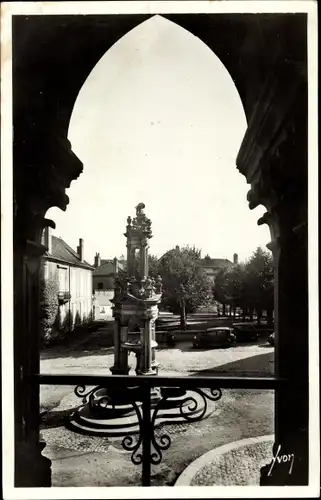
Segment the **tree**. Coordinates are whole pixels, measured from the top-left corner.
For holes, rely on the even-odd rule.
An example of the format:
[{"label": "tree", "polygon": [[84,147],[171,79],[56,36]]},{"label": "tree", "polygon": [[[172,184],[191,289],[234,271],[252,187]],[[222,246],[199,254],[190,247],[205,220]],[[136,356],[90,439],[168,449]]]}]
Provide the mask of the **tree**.
[{"label": "tree", "polygon": [[41,342],[47,342],[51,339],[52,329],[56,321],[59,311],[58,297],[59,285],[58,278],[56,275],[46,280],[44,279],[41,280],[41,284],[40,291],[41,295],[40,302],[40,318],[42,329],[42,335]]},{"label": "tree", "polygon": [[272,318],[274,298],[274,267],[272,255],[258,247],[245,265],[239,264],[229,269],[223,269],[217,274],[213,290],[214,298],[223,305],[223,313],[225,313],[225,306],[230,305],[235,312],[235,307],[240,307],[244,311],[249,308],[252,317],[254,308],[257,312],[258,323],[262,314],[262,310],[266,310],[268,314],[268,321],[271,322]]},{"label": "tree", "polygon": [[242,307],[244,300],[244,267],[241,263],[229,269],[221,269],[215,279],[215,283],[213,289],[214,298],[223,305],[223,313],[225,316],[225,306],[228,305],[235,311],[236,307]]},{"label": "tree", "polygon": [[242,307],[244,304],[244,274],[245,276],[244,266],[240,264],[237,264],[227,272],[227,302],[233,310],[233,314],[235,317],[235,311],[237,307]]},{"label": "tree", "polygon": [[262,310],[266,310],[268,314],[268,319],[271,323],[274,303],[274,264],[272,254],[258,247],[245,265],[245,282],[244,284],[246,300],[249,306],[250,307],[256,309],[258,321],[259,322],[262,314]]},{"label": "tree", "polygon": [[159,259],[154,255],[149,255],[148,258],[148,273],[149,277],[156,279],[159,274]]},{"label": "tree", "polygon": [[169,306],[171,311],[175,313],[179,312],[181,319],[181,328],[186,330],[186,314],[194,312],[202,305],[208,302],[211,298],[211,289],[210,282],[201,264],[200,252],[194,248],[187,247],[181,248],[177,247],[169,251],[158,261],[158,272],[162,279],[163,283],[163,304]]},{"label": "tree", "polygon": [[215,283],[213,289],[213,295],[216,301],[223,305],[223,315],[225,315],[225,307],[228,302],[228,278],[227,274],[226,269],[221,269],[217,274],[215,278]]}]

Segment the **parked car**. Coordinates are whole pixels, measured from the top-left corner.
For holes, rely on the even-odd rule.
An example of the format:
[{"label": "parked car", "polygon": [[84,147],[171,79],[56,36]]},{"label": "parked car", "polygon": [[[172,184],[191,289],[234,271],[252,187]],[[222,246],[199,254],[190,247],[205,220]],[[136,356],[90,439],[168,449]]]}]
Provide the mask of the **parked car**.
[{"label": "parked car", "polygon": [[275,332],[274,332],[268,337],[268,341],[273,347],[275,343]]},{"label": "parked car", "polygon": [[259,338],[259,333],[256,328],[255,325],[246,323],[235,323],[237,324],[233,324],[233,332],[236,338],[236,342],[244,342],[257,341]]},{"label": "parked car", "polygon": [[235,344],[236,341],[235,336],[233,333],[233,329],[228,327],[213,327],[215,328],[210,328],[205,331],[202,331],[196,334],[193,339],[193,345],[195,348],[214,347],[229,347]]}]

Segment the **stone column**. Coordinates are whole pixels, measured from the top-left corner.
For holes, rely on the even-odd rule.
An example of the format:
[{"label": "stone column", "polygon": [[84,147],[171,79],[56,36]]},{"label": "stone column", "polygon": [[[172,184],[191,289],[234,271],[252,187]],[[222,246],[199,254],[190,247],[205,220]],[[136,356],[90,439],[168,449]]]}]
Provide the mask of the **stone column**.
[{"label": "stone column", "polygon": [[141,362],[140,375],[156,375],[152,367],[152,357],[151,338],[151,334],[150,319],[146,318],[144,321],[144,326],[142,344]]},{"label": "stone column", "polygon": [[307,254],[307,240],[303,224],[299,231],[280,231],[280,236],[268,246],[273,252],[275,263],[275,366],[276,376],[289,380],[290,386],[275,390],[275,442],[273,448],[273,454],[294,456],[292,471],[289,475],[290,462],[277,463],[271,470],[271,463],[261,469],[261,485],[308,485],[309,427],[309,402],[308,357],[309,339],[308,316],[308,277]]},{"label": "stone column", "polygon": [[301,236],[292,234],[280,241],[279,258],[277,265],[277,294],[275,303],[277,329],[275,350],[276,364],[276,373],[278,377],[290,379],[290,387],[283,390],[276,391],[275,398],[275,447],[281,446],[281,454],[294,454],[294,462],[292,474],[288,475],[288,469],[284,464],[280,471],[281,480],[282,484],[293,485],[303,485],[308,484],[308,457],[309,394],[308,365],[309,332],[308,325],[308,278],[307,255],[303,234]]},{"label": "stone column", "polygon": [[144,240],[141,243],[140,249],[141,263],[140,270],[140,274],[142,279],[146,279],[148,275],[148,249],[147,242],[148,241]]},{"label": "stone column", "polygon": [[15,403],[15,471],[15,487],[46,487],[51,485],[51,461],[41,454],[46,444],[39,440],[39,388],[35,380],[32,381],[31,377],[39,372],[39,340],[41,332],[39,317],[40,310],[39,301],[41,258],[46,249],[40,243],[33,241],[27,241],[25,245],[19,244],[15,240],[14,267],[14,305],[15,319],[14,323],[15,373],[14,389]]},{"label": "stone column", "polygon": [[256,181],[252,183],[248,197],[250,208],[254,208],[259,204],[263,204],[268,210],[260,220],[259,224],[267,223],[270,227],[272,242],[268,246],[273,252],[275,266],[274,295],[275,337],[275,369],[277,378],[285,379],[289,385],[279,387],[275,392],[275,442],[273,448],[273,455],[294,457],[293,465],[290,473],[290,464],[286,461],[278,462],[272,467],[272,462],[261,469],[261,485],[299,486],[308,484],[309,438],[309,361],[308,357],[309,339],[308,308],[308,292],[307,211],[307,196],[306,161],[304,148],[295,148],[296,144],[306,136],[299,126],[294,136],[295,127],[292,126],[285,135],[286,141],[280,140],[280,144],[274,153],[267,158],[264,171],[256,175]]},{"label": "stone column", "polygon": [[15,487],[49,487],[51,480],[50,460],[42,455],[45,444],[39,440],[39,386],[33,376],[39,373],[39,357],[41,328],[39,296],[40,288],[40,271],[41,259],[46,249],[40,242],[44,226],[55,228],[54,222],[45,218],[45,213],[53,206],[66,210],[69,200],[64,190],[82,173],[83,165],[71,149],[70,142],[65,138],[65,134],[57,127],[52,132],[40,121],[35,119],[32,124],[15,130],[14,153],[13,199],[14,303],[14,362],[15,434],[14,439]]},{"label": "stone column", "polygon": [[133,263],[132,253],[132,249],[130,244],[127,244],[127,275],[128,277],[132,277]]},{"label": "stone column", "polygon": [[120,369],[120,333],[121,331],[120,320],[119,316],[114,313],[114,337],[113,335],[114,343],[114,364],[110,369],[113,374],[116,373],[118,374]]},{"label": "stone column", "polygon": [[135,265],[136,264],[135,251],[136,249],[132,247],[130,250],[130,268],[128,272],[128,278],[135,277],[135,270],[136,272]]},{"label": "stone column", "polygon": [[[120,347],[120,367],[121,373],[127,375],[129,371],[128,362],[128,350],[123,348],[121,344]],[[121,327],[120,338],[120,343],[122,344],[128,341],[128,326],[123,326]]]},{"label": "stone column", "polygon": [[155,370],[155,374],[157,374],[158,368],[159,363],[156,360],[156,353],[155,351],[157,346],[156,339],[156,326],[155,328],[156,319],[152,319],[154,320],[151,320],[151,340],[156,344],[155,347],[152,347],[152,358],[151,365],[154,372]]},{"label": "stone column", "polygon": [[147,245],[145,251],[146,253],[146,257],[145,255],[146,262],[145,260],[146,264],[145,262],[146,270],[146,277],[150,276],[149,275],[149,267],[148,252],[149,248]]},{"label": "stone column", "polygon": [[[289,47],[285,44],[272,64],[261,93],[256,103],[255,110],[248,120],[248,127],[237,158],[237,167],[251,186],[248,196],[250,210],[261,204],[266,207],[267,213],[260,219],[260,223],[268,223],[270,227],[275,264],[275,347],[276,375],[289,380],[289,386],[277,389],[275,393],[275,438],[274,453],[294,455],[294,463],[290,475],[288,462],[277,463],[270,473],[270,465],[261,469],[261,485],[303,485],[308,483],[308,343],[308,290],[307,267],[307,238],[302,232],[300,237],[296,229],[307,221],[308,167],[308,142],[307,127],[308,107],[306,75],[303,60],[297,51],[290,49],[294,59],[298,57],[298,64],[286,65],[284,61]],[[287,83],[292,81],[291,90]],[[300,47],[305,50],[303,43]]]},{"label": "stone column", "polygon": [[128,364],[127,351],[121,347],[121,342],[127,341],[128,335],[128,327],[121,327],[121,319],[119,313],[113,317],[115,317],[114,324],[114,365],[109,370],[114,374],[128,374],[129,369],[128,368]]}]

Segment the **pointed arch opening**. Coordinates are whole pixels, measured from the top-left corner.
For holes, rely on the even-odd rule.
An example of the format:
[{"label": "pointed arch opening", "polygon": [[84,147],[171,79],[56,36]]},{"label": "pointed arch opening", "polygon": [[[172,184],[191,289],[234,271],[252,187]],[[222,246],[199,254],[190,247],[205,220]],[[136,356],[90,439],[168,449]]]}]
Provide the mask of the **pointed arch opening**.
[{"label": "pointed arch opening", "polygon": [[[81,220],[85,223],[88,258],[95,254],[99,220],[105,220],[109,229],[100,244],[116,255],[123,241],[118,228],[123,224],[123,212],[117,208],[120,203],[130,207],[142,198],[148,205],[157,238],[155,253],[161,254],[176,244],[189,244],[193,243],[207,251],[230,257],[236,249],[241,257],[249,255],[260,241],[264,245],[269,239],[267,227],[257,227],[257,220],[264,211],[263,206],[251,212],[244,201],[248,190],[245,179],[236,169],[235,160],[247,126],[243,105],[231,76],[221,61],[205,43],[185,29],[165,18],[157,15],[136,26],[113,45],[96,64],[83,85],[76,100],[70,121],[68,136],[74,151],[84,164],[84,172],[69,192],[71,203],[65,215],[54,209],[54,218],[63,233],[66,226],[72,240],[77,241],[79,231],[75,222]],[[251,238],[244,238],[244,233],[251,226]],[[241,241],[245,248],[234,248]],[[74,234],[70,234],[70,227],[74,227]]]}]

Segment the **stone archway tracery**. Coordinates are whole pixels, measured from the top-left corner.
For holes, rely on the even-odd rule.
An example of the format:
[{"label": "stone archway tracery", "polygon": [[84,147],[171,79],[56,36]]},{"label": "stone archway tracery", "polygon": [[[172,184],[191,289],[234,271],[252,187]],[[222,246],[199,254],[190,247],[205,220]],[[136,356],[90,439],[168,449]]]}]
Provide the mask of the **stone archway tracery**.
[{"label": "stone archway tracery", "polygon": [[[285,480],[289,484],[306,484],[308,468],[308,333],[307,302],[307,228],[306,87],[306,37],[304,21],[300,16],[290,18],[282,15],[274,24],[268,16],[261,17],[259,22],[249,16],[213,16],[172,15],[167,17],[201,38],[218,56],[231,74],[239,91],[248,120],[248,128],[237,159],[237,167],[251,185],[248,197],[250,209],[262,203],[268,211],[258,222],[270,225],[272,240],[270,246],[276,259],[276,274],[277,374],[303,386],[301,393],[279,390],[276,397],[276,442],[281,443],[285,453],[294,453],[298,458],[294,476],[269,479],[265,478],[266,484]],[[68,201],[64,190],[82,173],[82,163],[73,153],[67,137],[68,124],[75,99],[86,76],[104,52],[127,31],[150,16],[125,16],[122,24],[113,16],[106,16],[106,21],[83,19],[78,24],[67,18],[45,20],[44,16],[38,20],[21,18],[14,21],[13,30],[14,37],[29,30],[29,37],[20,37],[25,46],[15,43],[14,82],[14,168],[15,320],[16,470],[21,486],[42,484],[48,476],[48,464],[40,454],[43,445],[39,443],[37,415],[39,408],[38,387],[29,388],[28,377],[39,372],[38,341],[38,303],[40,258],[46,249],[40,244],[42,228],[54,222],[45,219],[45,212],[54,205],[65,211]],[[275,50],[260,51],[263,36],[266,45],[274,44]],[[293,416],[290,433],[286,416],[289,407]],[[33,75],[36,61],[40,70],[38,79]],[[294,304],[298,307],[295,322],[291,316]],[[262,62],[254,69],[253,61],[260,57]],[[79,52],[82,52],[83,64],[79,65]],[[230,36],[231,30],[242,41]],[[30,87],[24,88],[24,82],[32,82]],[[66,39],[74,42],[67,48]],[[294,275],[296,284],[289,285]]]}]

